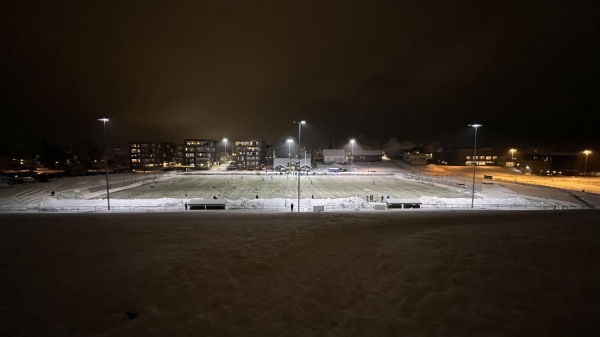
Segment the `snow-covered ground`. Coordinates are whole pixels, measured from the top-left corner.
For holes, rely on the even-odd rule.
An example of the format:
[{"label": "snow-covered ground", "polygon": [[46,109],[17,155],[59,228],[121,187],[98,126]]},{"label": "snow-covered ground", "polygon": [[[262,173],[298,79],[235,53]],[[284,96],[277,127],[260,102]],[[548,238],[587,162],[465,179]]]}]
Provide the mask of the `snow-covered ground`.
[{"label": "snow-covered ground", "polygon": [[[229,210],[289,211],[292,202],[298,211],[297,190],[297,176],[259,173],[236,173],[216,171],[198,175],[185,175],[172,173],[148,174],[120,174],[110,175],[111,187],[110,199],[111,211],[185,211],[184,205],[192,199],[211,199],[216,197],[225,201]],[[471,206],[471,186],[469,180],[455,177],[427,176],[397,168],[370,166],[366,169],[357,169],[345,174],[316,174],[301,177],[301,190],[300,211],[312,211],[313,206],[325,206],[325,211],[363,210],[377,210],[387,197],[419,200],[425,209],[454,208],[467,208]],[[0,190],[0,211],[106,211],[107,205],[104,175],[90,177],[63,178],[44,183],[27,183],[22,185],[6,186]],[[536,187],[535,191],[526,190],[511,183],[486,182],[476,184],[474,204],[475,208],[498,209],[561,209],[587,206],[564,190]]]},{"label": "snow-covered ground", "polygon": [[596,336],[600,334],[600,229],[597,210],[531,211],[458,210],[430,212],[336,212],[314,213],[226,212],[97,213],[93,214],[37,213],[0,213],[0,335],[7,336],[381,336]]}]

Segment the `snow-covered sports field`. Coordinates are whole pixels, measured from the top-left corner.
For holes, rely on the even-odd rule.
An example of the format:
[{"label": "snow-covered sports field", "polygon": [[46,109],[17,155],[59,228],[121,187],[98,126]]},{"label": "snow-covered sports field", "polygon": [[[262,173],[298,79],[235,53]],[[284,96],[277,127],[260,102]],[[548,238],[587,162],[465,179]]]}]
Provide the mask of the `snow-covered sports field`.
[{"label": "snow-covered sports field", "polygon": [[[238,209],[272,211],[286,211],[292,203],[298,204],[298,176],[291,174],[282,175],[272,172],[228,172],[219,170],[194,174],[170,173],[130,173],[109,175],[111,187],[111,211],[184,211],[186,203],[193,199],[222,199],[230,210]],[[418,200],[424,209],[455,208],[465,208],[471,205],[471,179],[463,175],[447,175],[420,173],[421,169],[405,168],[388,165],[355,165],[349,173],[327,173],[322,169],[315,173],[301,176],[300,211],[311,211],[313,206],[325,206],[327,210],[371,210],[384,203],[381,199],[393,198]],[[107,206],[105,180],[103,175],[89,177],[59,178],[43,183],[26,183],[21,185],[5,186],[0,191],[0,211],[101,211]],[[485,181],[479,178],[476,182],[474,203],[475,208],[498,209],[556,209],[586,207],[597,202],[598,197],[592,194],[540,186],[518,184],[511,181]]]}]

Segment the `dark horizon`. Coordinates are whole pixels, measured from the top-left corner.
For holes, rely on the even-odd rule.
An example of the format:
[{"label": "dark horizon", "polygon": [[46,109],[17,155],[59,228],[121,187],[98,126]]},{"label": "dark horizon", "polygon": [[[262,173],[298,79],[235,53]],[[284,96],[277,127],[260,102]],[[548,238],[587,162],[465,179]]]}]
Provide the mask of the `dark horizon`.
[{"label": "dark horizon", "polygon": [[512,146],[520,144],[585,147],[597,145],[600,120],[598,98],[598,2],[580,0],[572,2],[550,1],[486,3],[466,1],[421,4],[381,1],[361,5],[337,1],[290,3],[270,2],[183,2],[139,1],[123,2],[37,1],[5,1],[0,4],[0,18],[2,22],[0,58],[2,80],[0,103],[5,116],[0,139],[4,145],[42,141],[69,143],[84,140],[100,144],[103,138],[101,117],[112,118],[108,126],[111,146],[138,140],[182,142],[184,138],[235,139],[261,138],[269,143],[298,135],[294,120],[306,119],[303,140],[314,145],[364,136],[383,144],[392,138],[420,143],[470,144],[469,123],[483,123],[478,135],[483,143]]}]

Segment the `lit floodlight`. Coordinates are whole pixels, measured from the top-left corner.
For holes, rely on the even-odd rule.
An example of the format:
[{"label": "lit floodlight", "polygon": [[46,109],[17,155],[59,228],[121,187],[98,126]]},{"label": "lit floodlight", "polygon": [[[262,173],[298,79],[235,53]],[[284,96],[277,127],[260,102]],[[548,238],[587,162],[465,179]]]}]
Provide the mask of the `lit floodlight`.
[{"label": "lit floodlight", "polygon": [[517,150],[513,148],[512,147],[509,151],[511,154],[511,161],[514,161],[515,157],[514,159],[514,154]]},{"label": "lit floodlight", "polygon": [[587,172],[587,165],[589,153],[590,154],[593,152],[589,150],[584,150],[583,153],[584,153],[586,157],[584,169],[584,176],[586,176]]}]

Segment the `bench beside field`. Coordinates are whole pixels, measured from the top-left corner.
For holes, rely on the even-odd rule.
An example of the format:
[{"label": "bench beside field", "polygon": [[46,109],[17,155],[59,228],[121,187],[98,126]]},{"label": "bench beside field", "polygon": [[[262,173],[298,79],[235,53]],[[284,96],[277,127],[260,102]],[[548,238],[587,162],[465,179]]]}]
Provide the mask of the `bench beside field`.
[{"label": "bench beside field", "polygon": [[190,210],[226,210],[226,201],[223,199],[192,199],[187,203]]},{"label": "bench beside field", "polygon": [[406,199],[392,198],[389,198],[385,199],[387,207],[388,208],[402,208],[406,209],[411,208],[421,208],[422,203],[417,199]]}]

